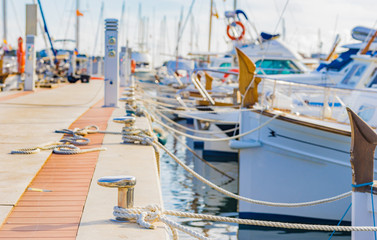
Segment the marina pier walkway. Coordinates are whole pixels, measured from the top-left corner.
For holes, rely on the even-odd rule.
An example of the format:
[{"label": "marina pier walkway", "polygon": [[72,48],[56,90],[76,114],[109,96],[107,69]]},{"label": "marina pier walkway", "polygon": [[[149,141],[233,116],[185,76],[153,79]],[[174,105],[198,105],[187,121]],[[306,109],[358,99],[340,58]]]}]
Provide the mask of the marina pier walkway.
[{"label": "marina pier walkway", "polygon": [[[162,205],[159,179],[154,151],[151,146],[128,145],[121,143],[121,135],[91,134],[84,136],[90,139],[90,144],[79,148],[91,148],[106,147],[106,151],[67,155],[51,154],[51,150],[27,155],[9,154],[14,149],[37,146],[45,143],[59,141],[63,135],[53,132],[58,129],[69,128],[81,128],[91,125],[96,125],[102,130],[121,132],[122,125],[112,122],[112,117],[124,116],[124,108],[103,108],[103,81],[92,81],[88,84],[67,84],[54,89],[40,90],[33,92],[0,92],[0,217],[2,224],[0,228],[0,239],[157,239],[165,239],[167,235],[163,225],[159,225],[156,230],[143,229],[134,223],[123,223],[112,221],[112,207],[117,204],[117,189],[104,188],[97,185],[97,179],[104,176],[121,175],[131,175],[137,177],[137,184],[135,188],[135,206],[142,206],[153,204]],[[145,129],[150,127],[145,118],[137,118],[136,127]]]}]

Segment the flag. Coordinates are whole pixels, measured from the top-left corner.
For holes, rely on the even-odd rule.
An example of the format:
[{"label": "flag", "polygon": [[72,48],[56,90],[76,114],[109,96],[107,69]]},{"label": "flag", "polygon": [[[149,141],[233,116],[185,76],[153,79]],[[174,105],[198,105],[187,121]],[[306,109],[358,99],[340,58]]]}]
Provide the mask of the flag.
[{"label": "flag", "polygon": [[78,55],[78,51],[76,47],[74,50],[74,54],[77,55]]},{"label": "flag", "polygon": [[76,12],[76,16],[84,16],[83,12],[82,14],[77,8]]}]

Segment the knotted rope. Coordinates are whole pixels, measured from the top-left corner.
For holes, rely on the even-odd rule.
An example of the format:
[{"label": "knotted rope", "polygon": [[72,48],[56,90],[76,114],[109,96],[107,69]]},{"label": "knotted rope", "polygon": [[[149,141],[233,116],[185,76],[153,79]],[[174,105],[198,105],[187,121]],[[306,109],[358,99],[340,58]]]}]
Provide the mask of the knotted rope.
[{"label": "knotted rope", "polygon": [[210,239],[198,233],[167,218],[166,215],[199,219],[220,222],[226,222],[247,225],[270,227],[291,229],[295,229],[315,231],[348,231],[346,232],[354,231],[376,231],[377,227],[363,226],[339,226],[329,225],[309,224],[305,224],[281,222],[234,218],[193,213],[167,210],[163,211],[158,205],[149,205],[145,207],[136,207],[128,209],[118,207],[114,207],[113,216],[120,218],[124,218],[128,220],[134,221],[144,228],[150,229],[154,229],[157,227],[153,223],[160,221],[167,225],[172,231],[173,239],[178,240],[178,234],[177,230],[183,231],[193,237],[199,239],[209,240]]},{"label": "knotted rope", "polygon": [[192,230],[189,228],[181,225],[167,218],[164,213],[159,206],[155,205],[149,205],[142,208],[134,207],[136,208],[127,209],[118,207],[114,207],[114,211],[113,214],[115,217],[124,218],[135,221],[141,226],[145,228],[151,229],[155,229],[157,227],[153,223],[160,221],[167,225],[172,231],[172,235],[174,240],[178,240],[178,233],[177,229],[188,234],[193,237],[202,240],[208,240],[210,239],[197,232]]}]

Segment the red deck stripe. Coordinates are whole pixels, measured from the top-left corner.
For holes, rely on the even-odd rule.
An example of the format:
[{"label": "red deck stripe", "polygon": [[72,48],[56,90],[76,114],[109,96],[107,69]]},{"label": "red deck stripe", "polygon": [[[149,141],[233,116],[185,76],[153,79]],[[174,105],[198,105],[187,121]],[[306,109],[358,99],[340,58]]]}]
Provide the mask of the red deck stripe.
[{"label": "red deck stripe", "polygon": [[[63,155],[51,154],[42,168],[28,187],[42,189],[51,190],[51,192],[39,192],[26,190],[0,229],[0,239],[41,239],[45,240],[49,239],[70,240],[76,239],[77,232],[85,202],[98,158],[100,152],[93,152],[84,154],[70,155]],[[88,125],[96,125],[101,129],[106,129],[108,120],[110,118],[114,108],[102,108],[103,101],[101,100],[75,121],[69,128],[82,128]],[[104,134],[90,134],[85,137],[90,138],[90,144],[80,148],[89,148],[98,147],[102,145]]]}]

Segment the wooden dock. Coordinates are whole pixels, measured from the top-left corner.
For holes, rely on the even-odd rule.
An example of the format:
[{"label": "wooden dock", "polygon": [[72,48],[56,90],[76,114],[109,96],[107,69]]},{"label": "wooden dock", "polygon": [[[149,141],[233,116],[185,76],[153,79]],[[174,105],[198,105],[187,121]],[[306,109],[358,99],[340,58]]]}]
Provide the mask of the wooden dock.
[{"label": "wooden dock", "polygon": [[[36,154],[26,155],[9,154],[12,149],[36,146],[44,143],[61,140],[62,134],[53,133],[55,129],[70,128],[82,128],[89,125],[97,125],[102,130],[121,132],[122,126],[112,122],[112,118],[124,115],[124,108],[103,108],[103,81],[92,81],[88,84],[66,84],[54,89],[43,89],[32,92],[0,92],[0,99],[0,154],[1,160],[0,189],[0,217],[2,224],[0,231],[0,239],[157,239],[166,239],[167,235],[163,224],[154,230],[143,229],[134,223],[123,223],[112,221],[112,210],[117,201],[117,190],[99,187],[96,182],[99,177],[115,175],[133,175],[138,179],[135,191],[135,206],[142,206],[153,204],[162,205],[161,193],[157,165],[153,148],[148,146],[121,144],[121,135],[91,134],[85,136],[90,139],[89,145],[79,147],[86,148],[107,147],[106,151],[69,155],[51,154],[51,151],[42,151]],[[146,118],[137,118],[136,127],[146,129],[150,127]]]}]

